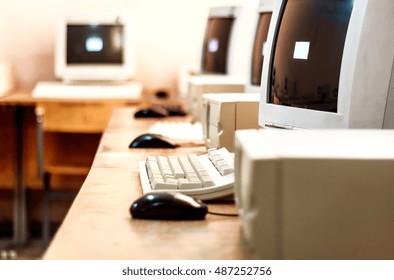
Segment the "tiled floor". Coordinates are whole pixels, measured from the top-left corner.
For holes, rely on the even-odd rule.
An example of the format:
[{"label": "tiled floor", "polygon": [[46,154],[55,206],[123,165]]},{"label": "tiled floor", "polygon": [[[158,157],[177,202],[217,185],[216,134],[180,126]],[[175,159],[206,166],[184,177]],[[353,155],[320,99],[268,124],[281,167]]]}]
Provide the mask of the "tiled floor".
[{"label": "tiled floor", "polygon": [[11,241],[6,239],[0,239],[0,260],[6,258],[6,259],[29,260],[34,260],[41,259],[43,251],[42,252],[41,241],[40,239],[32,239],[30,240],[25,244],[21,247],[14,250],[8,250],[9,246],[10,243],[11,245]]}]

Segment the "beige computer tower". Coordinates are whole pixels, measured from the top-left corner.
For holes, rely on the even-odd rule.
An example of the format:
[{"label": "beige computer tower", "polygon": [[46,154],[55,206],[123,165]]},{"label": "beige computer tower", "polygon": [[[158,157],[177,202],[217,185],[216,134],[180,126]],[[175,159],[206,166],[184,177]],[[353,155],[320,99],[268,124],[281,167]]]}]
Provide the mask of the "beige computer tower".
[{"label": "beige computer tower", "polygon": [[244,77],[240,76],[206,75],[201,76],[197,76],[191,77],[188,83],[188,91],[187,98],[189,114],[191,115],[194,121],[200,121],[202,106],[202,98],[204,94],[211,93],[243,93],[245,89],[246,81]]},{"label": "beige computer tower", "polygon": [[234,149],[235,130],[258,128],[258,118],[259,94],[233,93],[227,93],[225,94],[207,94],[203,95],[203,102],[201,118],[205,143],[208,148],[220,148],[224,147],[232,153]]},{"label": "beige computer tower", "polygon": [[236,136],[235,165],[235,196],[241,219],[245,239],[257,258],[262,259],[394,259],[394,132],[390,130],[304,130],[300,131],[264,129],[237,131]]}]

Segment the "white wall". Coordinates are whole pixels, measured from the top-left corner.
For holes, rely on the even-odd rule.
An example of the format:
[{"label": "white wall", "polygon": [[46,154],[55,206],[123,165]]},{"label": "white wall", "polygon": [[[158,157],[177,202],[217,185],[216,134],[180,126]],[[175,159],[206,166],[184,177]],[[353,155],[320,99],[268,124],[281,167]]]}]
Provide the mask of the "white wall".
[{"label": "white wall", "polygon": [[0,0],[0,61],[10,62],[14,67],[19,88],[23,90],[31,90],[38,80],[54,80],[53,68],[53,62],[55,27],[57,17],[63,14],[106,13],[124,13],[133,15],[136,29],[137,74],[136,80],[141,81],[147,89],[166,88],[176,92],[178,68],[191,66],[198,67],[207,14],[209,7],[220,5],[233,5],[246,3],[252,0],[11,0]]}]

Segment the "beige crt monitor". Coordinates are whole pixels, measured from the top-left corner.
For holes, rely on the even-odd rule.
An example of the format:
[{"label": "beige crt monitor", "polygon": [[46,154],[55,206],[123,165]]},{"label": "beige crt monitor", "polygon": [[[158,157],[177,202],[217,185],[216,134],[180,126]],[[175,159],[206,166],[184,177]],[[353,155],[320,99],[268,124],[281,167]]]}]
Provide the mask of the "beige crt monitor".
[{"label": "beige crt monitor", "polygon": [[[183,81],[180,84],[187,84],[186,97],[188,102],[190,114],[196,122],[200,120],[201,105],[202,95],[206,93],[237,93],[244,92],[248,83],[248,75],[250,63],[251,50],[256,28],[256,23],[258,16],[258,1],[251,1],[251,3],[236,7],[217,7],[211,9],[206,35],[204,43],[201,68],[200,73],[193,75],[182,75],[183,79],[187,79],[187,82]],[[219,22],[210,22],[214,19],[218,21],[230,16],[233,20],[233,24],[231,28],[231,36],[226,40],[220,39],[223,32],[219,27]],[[225,57],[222,52],[227,44]],[[216,30],[218,34],[214,32]],[[182,96],[182,90],[180,90]]]},{"label": "beige crt monitor", "polygon": [[133,24],[131,16],[111,14],[101,15],[89,13],[88,15],[81,16],[67,15],[59,18],[56,35],[54,68],[56,77],[66,82],[81,82],[85,81],[106,82],[116,82],[120,83],[128,81],[134,78],[135,74],[135,37]]},{"label": "beige crt monitor", "polygon": [[394,130],[303,130],[262,129],[236,131],[235,166],[235,197],[241,220],[245,240],[258,259],[394,259],[394,202]]},{"label": "beige crt monitor", "polygon": [[394,0],[330,0],[278,0],[278,5],[273,13],[267,40],[262,71],[261,88],[262,101],[259,108],[259,126],[312,129],[331,128],[373,128],[394,129],[394,35],[392,31],[394,24]]},{"label": "beige crt monitor", "polygon": [[229,152],[234,152],[235,130],[258,128],[258,116],[259,94],[229,93],[224,94],[207,94],[203,95],[203,106],[201,118],[205,143],[208,148],[220,148],[225,147]]},{"label": "beige crt monitor", "polygon": [[205,93],[239,93],[243,92],[248,93],[258,93],[261,73],[261,68],[264,60],[263,51],[263,47],[268,35],[268,31],[271,21],[271,14],[276,4],[276,0],[261,0],[258,5],[250,7],[241,7],[234,26],[233,34],[231,38],[230,49],[228,59],[228,70],[225,75],[202,75],[191,78],[189,76],[188,91],[187,95],[190,111],[195,120],[199,120],[201,108],[201,96]]}]

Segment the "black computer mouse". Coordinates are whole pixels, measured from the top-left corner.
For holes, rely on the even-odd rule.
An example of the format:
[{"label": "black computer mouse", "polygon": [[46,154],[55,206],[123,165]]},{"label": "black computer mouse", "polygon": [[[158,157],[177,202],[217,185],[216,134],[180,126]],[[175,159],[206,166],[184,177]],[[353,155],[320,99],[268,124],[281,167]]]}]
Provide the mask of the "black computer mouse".
[{"label": "black computer mouse", "polygon": [[163,136],[158,134],[147,133],[138,136],[130,143],[129,148],[176,148],[178,145],[167,138]]},{"label": "black computer mouse", "polygon": [[130,208],[130,212],[133,218],[140,219],[163,220],[200,220],[204,219],[208,211],[207,205],[200,200],[191,197],[180,193],[158,192],[160,193],[148,193],[133,202]]},{"label": "black computer mouse", "polygon": [[158,106],[152,106],[150,107],[146,107],[139,110],[135,112],[134,117],[137,118],[160,118],[167,117],[169,114],[167,110]]},{"label": "black computer mouse", "polygon": [[169,98],[169,93],[167,91],[163,90],[160,90],[156,92],[155,95],[157,98],[161,99],[165,99]]}]

